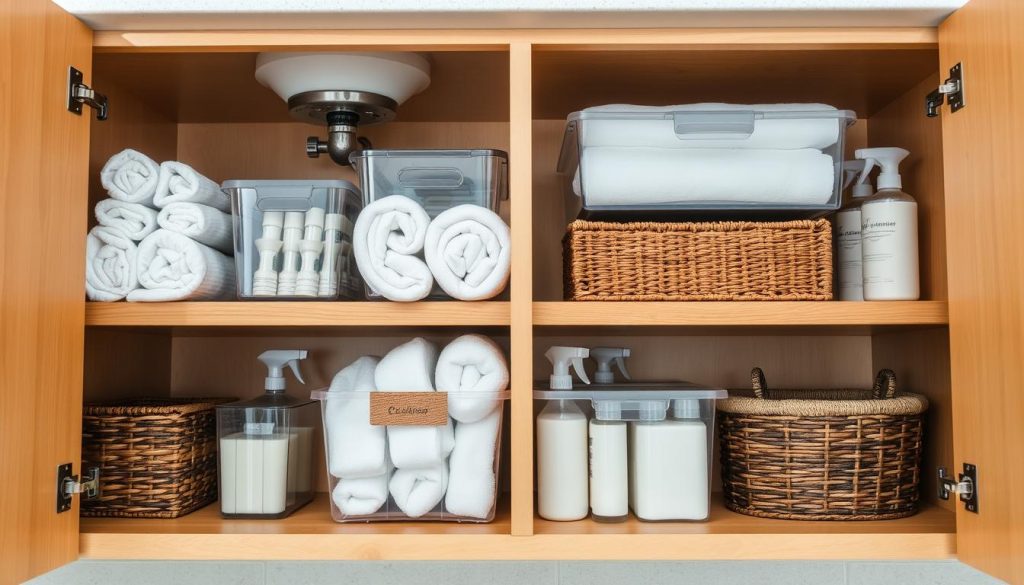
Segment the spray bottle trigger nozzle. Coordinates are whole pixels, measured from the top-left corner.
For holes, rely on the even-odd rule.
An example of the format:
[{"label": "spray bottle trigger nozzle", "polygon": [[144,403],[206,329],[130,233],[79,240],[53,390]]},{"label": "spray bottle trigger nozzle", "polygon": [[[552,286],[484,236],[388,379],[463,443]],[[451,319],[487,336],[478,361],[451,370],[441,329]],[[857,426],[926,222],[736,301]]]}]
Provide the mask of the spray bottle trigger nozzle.
[{"label": "spray bottle trigger nozzle", "polygon": [[627,380],[631,380],[631,377],[627,370],[625,365],[625,361],[623,357],[617,357],[614,361],[618,368],[622,374]]},{"label": "spray bottle trigger nozzle", "polygon": [[305,384],[304,380],[301,375],[299,369],[297,360],[292,360],[287,363],[296,378],[300,383]]},{"label": "spray bottle trigger nozzle", "polygon": [[571,364],[576,373],[579,377],[586,385],[591,383],[589,379],[586,374],[581,357],[575,357],[570,360]]}]

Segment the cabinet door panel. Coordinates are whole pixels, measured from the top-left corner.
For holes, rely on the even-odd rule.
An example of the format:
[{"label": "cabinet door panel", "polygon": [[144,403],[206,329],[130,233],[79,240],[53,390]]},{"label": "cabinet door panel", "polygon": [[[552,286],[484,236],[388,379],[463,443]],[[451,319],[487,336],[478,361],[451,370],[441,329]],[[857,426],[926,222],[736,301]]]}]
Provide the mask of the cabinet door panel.
[{"label": "cabinet door panel", "polygon": [[58,463],[73,463],[77,472],[80,459],[84,317],[84,240],[87,223],[87,184],[89,108],[81,117],[66,111],[68,65],[75,65],[90,80],[92,33],[84,25],[47,0],[4,0],[0,13],[0,215],[0,373],[0,465],[4,478],[0,496],[0,583],[17,583],[73,560],[78,556],[78,506],[60,515],[56,511],[56,475]]}]

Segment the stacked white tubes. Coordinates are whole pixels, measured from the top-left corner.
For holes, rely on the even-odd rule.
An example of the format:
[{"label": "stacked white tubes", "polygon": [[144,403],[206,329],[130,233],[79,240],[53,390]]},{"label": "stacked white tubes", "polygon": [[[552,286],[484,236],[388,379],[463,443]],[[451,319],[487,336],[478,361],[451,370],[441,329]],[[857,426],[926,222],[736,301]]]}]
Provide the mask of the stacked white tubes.
[{"label": "stacked white tubes", "polygon": [[278,253],[281,249],[282,243],[281,237],[284,220],[283,212],[274,212],[269,211],[263,213],[262,224],[262,237],[254,242],[260,254],[259,267],[254,274],[253,285],[253,296],[276,296],[278,287],[278,275],[274,267],[274,262]]},{"label": "stacked white tubes", "polygon": [[337,261],[341,248],[341,235],[343,215],[334,213],[330,213],[325,216],[324,227],[323,258],[319,279],[317,295],[321,297],[328,297],[337,294],[339,282],[337,270]]},{"label": "stacked white tubes", "polygon": [[325,209],[315,207],[308,210],[305,215],[305,229],[303,239],[300,244],[301,254],[301,268],[298,274],[295,295],[300,296],[317,296],[320,276],[316,268],[316,263],[324,246],[322,238],[325,225]]},{"label": "stacked white tubes", "polygon": [[295,296],[301,255],[300,254],[303,235],[305,213],[301,212],[285,212],[284,220],[283,249],[283,260],[282,269],[279,275],[277,292],[278,296]]}]

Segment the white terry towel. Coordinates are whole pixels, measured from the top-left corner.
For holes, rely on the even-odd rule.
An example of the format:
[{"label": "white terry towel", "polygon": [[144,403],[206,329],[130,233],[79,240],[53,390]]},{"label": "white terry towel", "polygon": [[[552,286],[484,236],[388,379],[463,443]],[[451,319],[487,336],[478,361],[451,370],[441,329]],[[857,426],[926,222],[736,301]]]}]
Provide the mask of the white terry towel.
[{"label": "white terry towel", "polygon": [[480,398],[466,394],[473,393],[498,393],[506,390],[510,380],[508,368],[503,351],[494,341],[487,337],[474,334],[468,334],[455,339],[446,346],[439,355],[435,375],[437,389],[441,391],[461,394],[450,394],[448,404],[450,416],[460,423],[471,423],[481,420],[494,410],[498,403],[498,399]]},{"label": "white terry towel", "polygon": [[832,197],[835,174],[833,159],[816,150],[671,149],[655,148],[587,148],[583,154],[581,179],[588,206],[601,205],[629,206],[684,203],[721,203],[824,204]]},{"label": "white terry towel", "polygon": [[233,233],[231,216],[215,208],[203,204],[187,202],[179,202],[166,205],[159,213],[157,220],[161,228],[188,236],[198,242],[216,249],[229,255],[233,255]]},{"label": "white terry towel", "polygon": [[160,173],[160,168],[158,164],[147,156],[137,151],[130,149],[126,149],[111,157],[105,164],[101,171],[101,184],[112,198],[122,201],[152,206],[158,185]]},{"label": "white terry towel", "polygon": [[213,207],[224,212],[230,213],[231,209],[230,197],[222,191],[217,183],[199,173],[187,164],[176,161],[166,161],[161,163],[159,180],[154,199],[155,206],[162,208],[171,203],[180,202],[186,202],[199,203]]},{"label": "white terry towel", "polygon": [[501,425],[502,409],[496,409],[490,414],[478,422],[466,423],[457,423],[455,431],[455,448],[452,453],[449,464],[450,471],[445,503],[446,510],[453,514],[487,520],[493,510],[496,494],[496,482],[494,462],[496,451],[496,444]]},{"label": "white terry towel", "polygon": [[389,487],[391,494],[399,508],[410,518],[418,518],[433,510],[442,500],[448,487],[448,467],[444,461],[433,467],[424,469],[397,469],[390,480]]},{"label": "white terry towel", "polygon": [[119,301],[138,286],[136,259],[137,255],[137,246],[119,229],[107,226],[96,226],[87,234],[86,255],[86,292],[89,299],[95,301]]},{"label": "white terry towel", "polygon": [[416,256],[422,251],[430,218],[422,207],[412,199],[397,194],[377,200],[361,210],[354,227],[353,244],[356,262],[365,282],[374,290],[391,301],[415,301],[424,298],[430,293],[433,283],[431,272],[424,261]]},{"label": "white terry towel", "polygon": [[437,282],[446,293],[457,299],[469,301],[492,298],[503,290],[508,281],[510,268],[510,229],[497,214],[481,206],[465,204],[444,211],[431,221],[426,233],[424,252],[427,264]]},{"label": "white terry towel", "polygon": [[388,464],[386,441],[386,427],[370,425],[369,393],[375,391],[374,372],[381,358],[374,356],[362,356],[337,373],[332,380],[326,401],[324,418],[326,426],[329,474],[346,480],[379,476],[387,472]]},{"label": "white terry towel", "polygon": [[235,269],[233,259],[226,256],[185,236],[163,229],[158,229],[139,243],[137,266],[139,282],[144,288],[135,290],[127,296],[129,301],[154,302],[184,300],[217,300],[231,297],[235,290]]},{"label": "white terry towel", "polygon": [[369,515],[378,511],[386,502],[388,498],[391,469],[390,464],[384,474],[373,477],[359,478],[343,478],[338,481],[332,492],[332,499],[340,511],[346,516],[354,516]]},{"label": "white terry towel", "polygon": [[133,241],[140,241],[157,229],[157,211],[144,205],[108,198],[97,203],[94,209],[95,217],[100,225],[116,228]]},{"label": "white terry towel", "polygon": [[656,114],[668,114],[675,112],[759,111],[766,112],[808,112],[807,117],[789,119],[785,118],[755,119],[753,133],[748,137],[741,136],[731,137],[713,133],[692,133],[677,135],[673,117],[654,117],[647,119],[588,119],[581,126],[582,148],[597,147],[717,148],[766,149],[823,149],[836,144],[847,121],[837,115],[829,117],[813,117],[817,114],[829,116],[837,112],[836,108],[822,104],[762,104],[748,105],[713,103],[660,106],[610,105],[588,108],[582,111],[587,113],[610,112],[622,112]]},{"label": "white terry towel", "polygon": [[[374,376],[378,391],[434,391],[434,372],[436,368],[438,353],[436,345],[422,338],[416,338],[393,349],[378,363]],[[387,426],[388,452],[393,463],[398,469],[427,468],[434,467],[443,462],[454,446],[454,430],[450,419],[444,427],[424,426]]]}]

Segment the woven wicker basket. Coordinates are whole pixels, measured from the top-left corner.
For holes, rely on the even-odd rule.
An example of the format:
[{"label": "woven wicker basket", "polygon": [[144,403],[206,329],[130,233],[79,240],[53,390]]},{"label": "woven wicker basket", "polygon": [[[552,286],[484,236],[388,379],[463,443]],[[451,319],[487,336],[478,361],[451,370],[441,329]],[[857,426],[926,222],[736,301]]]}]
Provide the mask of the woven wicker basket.
[{"label": "woven wicker basket", "polygon": [[768,390],[761,369],[752,370],[753,394],[738,396],[730,391],[730,398],[718,402],[722,482],[727,507],[736,512],[766,518],[817,520],[875,520],[900,518],[915,514],[918,508],[923,415],[929,404],[922,395],[896,392],[895,375],[889,370],[880,370],[873,390]]},{"label": "woven wicker basket", "polygon": [[127,402],[90,404],[84,408],[82,453],[83,468],[100,467],[100,495],[96,498],[82,500],[81,515],[89,517],[177,518],[217,500],[216,418],[214,406],[227,400],[183,398],[179,399],[143,399]]},{"label": "woven wicker basket", "polygon": [[565,295],[568,300],[585,301],[736,301],[832,300],[832,238],[830,221],[822,219],[780,222],[630,223],[596,222],[578,220],[570,224],[563,242]]}]

